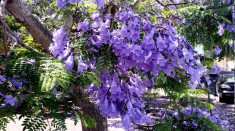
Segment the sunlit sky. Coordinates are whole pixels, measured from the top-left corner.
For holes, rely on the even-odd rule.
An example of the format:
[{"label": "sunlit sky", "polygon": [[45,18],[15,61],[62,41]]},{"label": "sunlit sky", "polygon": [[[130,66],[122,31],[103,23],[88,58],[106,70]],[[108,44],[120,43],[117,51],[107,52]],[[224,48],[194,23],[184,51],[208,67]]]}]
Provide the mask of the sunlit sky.
[{"label": "sunlit sky", "polygon": [[197,45],[199,46],[196,46],[195,50],[200,54],[204,54],[203,47],[202,45]]}]

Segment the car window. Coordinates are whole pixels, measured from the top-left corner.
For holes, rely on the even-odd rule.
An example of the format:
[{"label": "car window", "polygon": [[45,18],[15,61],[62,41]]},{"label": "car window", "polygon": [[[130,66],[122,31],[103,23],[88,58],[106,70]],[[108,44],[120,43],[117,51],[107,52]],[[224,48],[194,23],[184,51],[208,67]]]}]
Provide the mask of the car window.
[{"label": "car window", "polygon": [[223,81],[226,82],[235,82],[235,80],[234,75],[224,75],[223,77]]}]

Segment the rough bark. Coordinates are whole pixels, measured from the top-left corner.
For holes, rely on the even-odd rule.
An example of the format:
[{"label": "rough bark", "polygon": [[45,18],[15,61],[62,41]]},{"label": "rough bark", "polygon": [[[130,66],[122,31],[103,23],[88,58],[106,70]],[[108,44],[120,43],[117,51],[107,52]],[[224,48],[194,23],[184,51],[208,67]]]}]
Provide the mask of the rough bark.
[{"label": "rough bark", "polygon": [[7,5],[6,3],[6,8],[8,12],[16,18],[16,20],[23,24],[27,29],[29,33],[33,36],[36,41],[41,44],[44,49],[48,52],[49,52],[49,47],[52,42],[52,36],[50,32],[32,15],[21,3],[19,0],[8,0]]},{"label": "rough bark", "polygon": [[107,118],[103,117],[100,113],[100,111],[96,109],[95,105],[89,101],[89,98],[88,100],[86,95],[85,97],[85,94],[81,92],[80,87],[76,86],[75,86],[73,90],[74,90],[75,96],[75,100],[76,100],[75,102],[76,106],[81,107],[82,107],[83,114],[79,114],[81,115],[81,120],[82,118],[82,116],[87,114],[88,115],[92,117],[96,122],[96,125],[92,128],[84,127],[86,126],[82,125],[82,130],[85,131],[108,131]]}]

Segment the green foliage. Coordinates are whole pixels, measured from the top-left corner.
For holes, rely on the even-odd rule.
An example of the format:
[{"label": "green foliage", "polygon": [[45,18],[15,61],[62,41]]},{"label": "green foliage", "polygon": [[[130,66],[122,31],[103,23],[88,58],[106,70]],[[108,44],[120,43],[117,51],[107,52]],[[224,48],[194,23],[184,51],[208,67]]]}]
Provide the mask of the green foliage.
[{"label": "green foliage", "polygon": [[47,125],[45,121],[44,122],[44,117],[42,116],[35,115],[37,116],[27,116],[24,120],[22,126],[24,126],[23,131],[28,131],[26,130],[31,131],[44,131],[46,129]]},{"label": "green foliage", "polygon": [[77,124],[79,121],[79,117],[77,112],[75,112],[74,115],[74,125],[78,125]]},{"label": "green foliage", "polygon": [[[24,79],[29,82],[28,85],[28,88],[30,84],[31,85],[33,90],[35,91],[50,92],[57,84],[63,87],[64,91],[67,91],[67,85],[71,84],[74,78],[74,77],[71,73],[67,72],[62,62],[56,59],[44,56],[42,56],[36,53],[28,52],[24,52],[26,53],[21,53],[14,56],[8,59],[6,63],[6,68],[5,72],[6,76],[11,77],[15,75],[21,76],[21,79]],[[25,73],[27,75],[25,75],[21,73]]]},{"label": "green foliage", "polygon": [[[51,130],[52,130],[51,126],[52,127],[56,130],[60,130],[63,131],[67,129],[65,123],[65,116],[69,110],[70,109],[66,109],[68,106],[65,102],[64,106],[67,107],[65,108],[63,113],[60,111],[59,106],[62,101],[63,104],[63,99],[58,99],[56,96],[47,94],[43,94],[39,95],[32,94],[28,96],[23,100],[23,103],[24,107],[20,110],[21,114],[19,118],[20,119],[24,119],[22,126],[24,126],[24,129],[27,130],[37,131],[38,130],[45,130],[49,125],[50,129]],[[52,119],[51,122],[50,121],[49,123],[50,119]]]},{"label": "green foliage", "polygon": [[41,60],[40,63],[40,72],[39,70],[40,75],[40,79],[39,83],[41,86],[42,91],[48,92],[52,90],[56,84],[56,82],[62,87],[63,87],[66,92],[67,90],[67,84],[69,84],[73,79],[73,75],[67,72],[65,68],[63,63],[61,61],[54,59],[50,59],[48,60]]},{"label": "green foliage", "polygon": [[201,127],[200,131],[201,130],[212,131],[222,131],[222,127],[219,126],[212,122],[209,118],[201,117],[197,120],[197,122]]},{"label": "green foliage", "polygon": [[[67,72],[62,62],[58,60],[47,56],[43,56],[39,54],[30,52],[20,53],[8,58],[4,65],[6,67],[4,71],[4,75],[11,78],[15,75],[18,75],[22,79],[26,80],[29,83],[24,83],[21,90],[26,91],[27,97],[23,99],[23,103],[20,110],[20,119],[24,118],[22,126],[24,126],[24,130],[35,131],[41,130],[45,130],[49,123],[45,123],[45,115],[52,119],[51,123],[50,125],[57,130],[66,130],[65,121],[65,116],[71,109],[68,104],[65,100],[64,94],[60,96],[56,95],[50,94],[51,90],[56,87],[60,89],[65,93],[68,93],[68,89],[67,87],[71,85],[74,80],[74,77],[71,73]],[[8,110],[12,108],[0,108],[0,117],[3,122],[2,122],[0,127],[5,129],[5,124],[3,124],[8,122],[6,118],[14,114],[14,110]],[[1,92],[8,89],[8,91],[4,91],[9,93],[13,86],[12,84],[8,83],[4,83],[4,85],[0,85]],[[59,107],[59,106],[63,103],[64,107],[62,114]],[[25,92],[21,92],[17,95],[23,95]],[[2,110],[6,109],[6,111]]]},{"label": "green foliage", "polygon": [[84,114],[86,115],[82,116],[81,121],[82,119],[82,123],[85,127],[92,128],[96,125],[96,124],[95,120],[89,115],[88,114]]},{"label": "green foliage", "polygon": [[6,117],[0,117],[0,130],[2,131],[6,131],[7,124],[9,123],[9,119]]},{"label": "green foliage", "polygon": [[[5,130],[7,126],[7,125],[10,121],[14,121],[14,118],[13,117],[16,112],[14,107],[13,107],[6,105],[6,107],[2,108],[0,108],[0,130],[3,131],[7,131]],[[1,98],[0,100],[1,102]]]},{"label": "green foliage", "polygon": [[[231,6],[227,6],[225,5],[218,7],[205,8],[204,6],[198,5],[194,5],[192,9],[191,6],[184,6],[181,8],[175,10],[171,10],[167,12],[172,12],[182,15],[185,19],[186,22],[184,22],[177,27],[179,31],[193,46],[202,45],[203,45],[204,51],[208,50],[212,51],[215,46],[218,45],[222,48],[222,52],[224,52],[219,55],[220,58],[225,57],[233,58],[235,53],[233,49],[232,51],[230,44],[229,46],[229,41],[232,37],[232,33],[229,33],[225,28],[224,34],[220,36],[218,33],[218,28],[219,24],[225,23],[227,24],[231,24],[231,17],[228,15],[231,15]],[[184,8],[189,9],[186,11],[182,11],[182,9],[186,9]],[[224,49],[224,46],[225,47],[229,48],[230,46],[230,49]],[[214,59],[216,58],[215,56]]]},{"label": "green foliage", "polygon": [[154,130],[155,131],[171,131],[173,126],[173,123],[170,121],[165,121],[165,122],[155,125]]},{"label": "green foliage", "polygon": [[67,130],[66,124],[65,121],[65,117],[53,117],[53,119],[51,123],[52,127],[56,128],[55,129],[54,131],[63,131]]}]

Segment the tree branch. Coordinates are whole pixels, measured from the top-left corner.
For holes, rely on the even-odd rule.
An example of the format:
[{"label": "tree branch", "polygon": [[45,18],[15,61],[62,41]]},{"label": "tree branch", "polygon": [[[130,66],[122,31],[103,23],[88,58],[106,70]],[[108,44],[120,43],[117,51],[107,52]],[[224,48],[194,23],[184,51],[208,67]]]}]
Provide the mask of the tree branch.
[{"label": "tree branch", "polygon": [[158,4],[159,3],[161,6],[166,7],[161,1],[157,0],[156,0]]},{"label": "tree branch", "polygon": [[173,3],[165,5],[165,7],[175,5],[173,6],[182,5],[190,4],[190,2],[186,3],[188,2],[183,2],[185,3]]},{"label": "tree branch", "polygon": [[50,53],[49,48],[50,44],[53,43],[52,37],[53,38],[51,34],[28,10],[23,6],[19,0],[8,0],[8,1],[6,4],[6,8],[8,12],[16,18],[16,20],[23,24],[27,29],[29,33],[33,36],[36,41],[41,44],[44,49],[49,53]]},{"label": "tree branch", "polygon": [[173,3],[167,4],[166,5],[161,2],[160,0],[156,0],[157,2],[158,3],[162,6],[166,8],[168,8],[168,6],[170,6],[175,5],[173,6],[181,5],[190,4],[192,2],[186,2],[178,3],[174,3],[171,1]]},{"label": "tree branch", "polygon": [[29,51],[36,52],[34,49],[28,46],[21,41],[19,39],[11,30],[7,24],[6,21],[4,11],[5,13],[5,8],[7,1],[8,0],[1,0],[0,7],[0,18],[5,34],[16,42],[15,43],[13,46],[13,50],[12,52],[8,52],[7,55],[8,56],[12,54],[14,50],[18,45],[18,44],[25,48],[29,50]]},{"label": "tree branch", "polygon": [[132,10],[135,10],[138,6],[140,4],[141,0],[136,0],[136,1],[132,6]]}]

